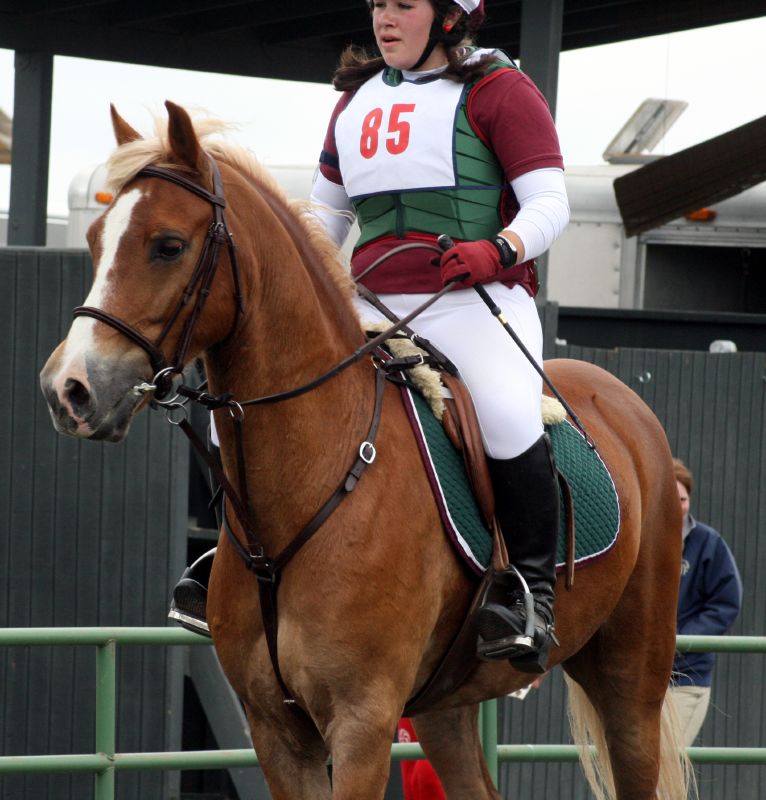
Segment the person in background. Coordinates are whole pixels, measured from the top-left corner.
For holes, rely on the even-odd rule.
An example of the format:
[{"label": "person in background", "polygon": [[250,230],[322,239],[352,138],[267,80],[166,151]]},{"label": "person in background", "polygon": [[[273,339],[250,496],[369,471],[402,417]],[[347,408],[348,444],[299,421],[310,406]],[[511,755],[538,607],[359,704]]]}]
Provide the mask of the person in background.
[{"label": "person in background", "polygon": [[[742,586],[739,573],[731,552],[719,533],[710,527],[696,521],[689,512],[693,483],[692,473],[680,459],[674,458],[674,469],[683,515],[683,554],[677,618],[677,634],[698,635],[720,635],[726,633],[734,622],[741,608]],[[686,745],[691,747],[703,724],[710,701],[712,676],[715,657],[713,653],[678,653],[674,663],[671,691],[678,709]]]},{"label": "person in background", "polygon": [[[404,800],[446,800],[446,795],[434,768],[428,760],[420,759],[416,760],[402,760],[400,767]],[[418,741],[412,725],[408,718],[401,718],[398,724],[397,737],[399,743],[410,743]]]}]

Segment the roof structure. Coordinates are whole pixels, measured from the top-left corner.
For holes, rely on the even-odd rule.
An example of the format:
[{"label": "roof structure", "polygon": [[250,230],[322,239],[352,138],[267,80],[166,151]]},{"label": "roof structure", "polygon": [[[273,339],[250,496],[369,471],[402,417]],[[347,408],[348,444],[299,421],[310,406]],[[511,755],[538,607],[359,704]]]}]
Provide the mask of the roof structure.
[{"label": "roof structure", "polygon": [[[36,245],[45,243],[53,58],[57,55],[258,77],[329,82],[342,50],[350,43],[373,46],[369,16],[364,0],[0,0],[0,47],[16,50],[13,122],[13,149],[8,244]],[[559,51],[573,49],[763,16],[763,0],[502,0],[487,0],[487,17],[479,43],[500,47],[514,57],[520,57],[524,70],[534,80],[555,112]]]},{"label": "roof structure", "polygon": [[[105,0],[0,0],[0,47],[25,51],[45,51],[61,55],[253,76],[327,82],[343,48],[351,42],[371,46],[369,16],[363,0]],[[563,3],[562,51],[756,17],[765,14],[762,0],[554,0],[554,4]],[[500,46],[516,58],[520,53],[522,0],[487,0],[487,21],[482,31],[482,43]]]}]

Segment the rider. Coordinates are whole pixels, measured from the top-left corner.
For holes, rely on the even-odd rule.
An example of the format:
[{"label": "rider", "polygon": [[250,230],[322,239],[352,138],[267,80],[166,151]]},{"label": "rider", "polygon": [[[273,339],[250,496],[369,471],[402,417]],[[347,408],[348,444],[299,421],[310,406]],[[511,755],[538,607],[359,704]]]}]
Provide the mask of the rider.
[{"label": "rider", "polygon": [[[333,83],[342,93],[332,116],[311,195],[319,218],[335,243],[342,244],[355,217],[362,231],[352,258],[352,274],[358,275],[383,254],[406,241],[433,243],[444,233],[455,242],[441,257],[438,270],[432,266],[433,252],[417,248],[397,253],[362,280],[397,315],[404,316],[447,282],[460,277],[460,284],[409,325],[449,356],[473,396],[495,489],[497,512],[510,560],[534,597],[534,635],[531,643],[523,637],[526,619],[521,582],[512,582],[479,610],[479,656],[489,659],[510,659],[521,669],[543,672],[553,634],[553,607],[559,495],[550,446],[540,418],[541,379],[470,286],[482,283],[538,363],[542,361],[542,331],[534,300],[537,285],[533,259],[546,251],[567,224],[569,216],[559,144],[547,104],[536,86],[500,50],[475,48],[470,42],[484,19],[484,0],[368,0],[380,58],[352,46],[344,52]],[[365,321],[381,318],[371,306],[359,298],[360,317]]]}]

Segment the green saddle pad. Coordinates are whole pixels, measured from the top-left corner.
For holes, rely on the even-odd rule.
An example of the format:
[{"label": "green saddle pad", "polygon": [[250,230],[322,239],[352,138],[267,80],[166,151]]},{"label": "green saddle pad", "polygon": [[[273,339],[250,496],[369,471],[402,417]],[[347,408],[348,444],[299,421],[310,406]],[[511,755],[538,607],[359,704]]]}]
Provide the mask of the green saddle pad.
[{"label": "green saddle pad", "polygon": [[[411,422],[445,530],[466,564],[477,574],[482,574],[490,563],[492,550],[491,535],[484,525],[467,478],[461,454],[454,447],[428,405],[419,393],[403,387],[402,392],[404,405]],[[546,429],[551,438],[557,466],[566,477],[572,491],[576,537],[575,559],[578,564],[597,557],[614,545],[619,530],[620,514],[616,490],[608,470],[596,451],[590,448],[583,437],[567,420]],[[557,551],[557,567],[562,569],[567,555],[563,513]]]}]

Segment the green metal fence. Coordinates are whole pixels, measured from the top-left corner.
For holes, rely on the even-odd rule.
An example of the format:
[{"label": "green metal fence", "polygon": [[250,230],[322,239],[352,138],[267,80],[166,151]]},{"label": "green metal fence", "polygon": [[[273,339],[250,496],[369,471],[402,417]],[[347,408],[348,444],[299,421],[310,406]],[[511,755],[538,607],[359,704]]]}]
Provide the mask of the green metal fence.
[{"label": "green metal fence", "polygon": [[[157,627],[63,628],[0,628],[0,646],[96,646],[96,701],[95,754],[0,756],[0,775],[14,773],[95,773],[95,800],[114,800],[115,773],[119,770],[151,770],[220,769],[258,766],[257,756],[252,749],[150,753],[115,753],[116,717],[116,645],[210,646],[210,640],[179,628]],[[574,745],[549,745],[541,744],[513,745],[497,743],[497,700],[482,703],[480,714],[480,728],[484,750],[490,772],[496,783],[498,762],[573,762],[578,760],[578,748]],[[686,652],[766,653],[766,637],[744,636],[678,636],[677,650]],[[695,763],[766,765],[766,748],[752,747],[733,748],[691,747],[688,752]],[[423,752],[419,744],[392,744],[393,761],[422,758]]]}]

